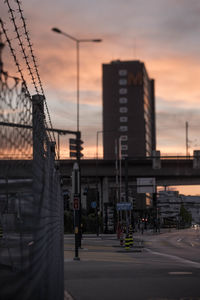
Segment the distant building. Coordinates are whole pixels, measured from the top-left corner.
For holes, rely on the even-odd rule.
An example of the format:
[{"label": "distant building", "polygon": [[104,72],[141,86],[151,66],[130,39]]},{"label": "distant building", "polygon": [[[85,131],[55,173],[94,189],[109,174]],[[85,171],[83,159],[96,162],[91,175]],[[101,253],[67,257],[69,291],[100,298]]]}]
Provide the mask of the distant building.
[{"label": "distant building", "polygon": [[150,79],[146,70],[144,63],[139,61],[123,61],[117,60],[107,64],[103,64],[103,137],[104,159],[115,159],[115,144],[121,140],[121,152],[122,158],[128,157],[145,156],[150,156],[156,147],[155,118],[154,80]]},{"label": "distant building", "polygon": [[195,223],[200,224],[200,196],[188,196],[180,194],[179,193],[178,191],[160,191],[158,194],[157,203],[158,213],[158,217],[159,215],[162,224],[165,223],[174,222],[174,223],[179,221],[181,204],[182,205],[183,205],[186,210],[191,214],[193,223]]},{"label": "distant building", "polygon": [[182,200],[182,202],[185,208],[191,213],[192,217],[193,224],[194,223],[200,224],[200,196],[190,196],[180,195]]},{"label": "distant building", "polygon": [[174,223],[178,222],[180,213],[181,202],[181,198],[178,191],[161,191],[158,193],[157,202],[158,216],[159,216],[161,223],[161,224],[170,223]]}]

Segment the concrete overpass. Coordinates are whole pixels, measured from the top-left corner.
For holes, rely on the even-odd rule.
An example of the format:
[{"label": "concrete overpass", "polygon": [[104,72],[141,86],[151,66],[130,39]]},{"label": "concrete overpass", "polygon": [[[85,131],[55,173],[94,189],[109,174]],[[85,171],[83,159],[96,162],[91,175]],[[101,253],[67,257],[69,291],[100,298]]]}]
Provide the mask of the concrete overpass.
[{"label": "concrete overpass", "polygon": [[[200,184],[200,162],[199,157],[181,157],[177,158],[173,157],[168,157],[164,158],[135,158],[127,160],[127,169],[128,178],[131,182],[135,182],[136,178],[147,177],[152,177],[156,179],[156,184],[159,185],[196,185]],[[83,181],[87,178],[94,181],[100,179],[107,178],[114,181],[116,176],[115,160],[105,160],[83,159],[81,162],[81,174]],[[32,160],[0,160],[0,179],[11,178],[13,179],[32,178]],[[66,179],[70,179],[72,171],[74,160],[60,160],[57,164],[60,170],[62,178]],[[125,161],[122,161],[122,177],[125,177]]]},{"label": "concrete overpass", "polygon": [[[160,168],[154,168],[154,164],[153,159],[149,158],[150,159],[133,159],[127,161],[127,171],[129,180],[133,182],[138,178],[143,177],[152,177],[156,179],[157,185],[196,185],[200,184],[200,168],[195,168],[193,159],[162,159],[160,162]],[[81,173],[82,177],[102,178],[106,177],[114,179],[116,175],[115,161],[99,160],[81,160]],[[61,173],[64,178],[70,176],[73,164],[72,160],[64,160],[60,162],[60,169]],[[122,161],[122,177],[125,177],[125,163],[126,162]]]}]

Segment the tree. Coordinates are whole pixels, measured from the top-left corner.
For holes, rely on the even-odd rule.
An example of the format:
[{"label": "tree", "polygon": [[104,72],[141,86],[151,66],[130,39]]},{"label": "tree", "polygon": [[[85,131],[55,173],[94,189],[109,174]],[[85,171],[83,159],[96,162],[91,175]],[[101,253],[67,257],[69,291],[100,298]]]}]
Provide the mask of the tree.
[{"label": "tree", "polygon": [[191,225],[192,220],[192,216],[190,212],[185,208],[183,204],[182,204],[180,208],[180,216],[181,220],[184,224],[185,225]]}]

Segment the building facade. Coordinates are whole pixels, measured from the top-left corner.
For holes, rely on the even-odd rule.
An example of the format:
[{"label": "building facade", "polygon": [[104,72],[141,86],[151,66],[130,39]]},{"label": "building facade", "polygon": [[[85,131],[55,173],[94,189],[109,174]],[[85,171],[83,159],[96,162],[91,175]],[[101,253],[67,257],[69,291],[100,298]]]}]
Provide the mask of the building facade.
[{"label": "building facade", "polygon": [[103,137],[104,159],[115,159],[116,155],[116,145],[120,145],[120,152],[122,158],[128,157],[151,156],[152,152],[156,147],[155,122],[155,108],[154,85],[154,80],[150,79],[146,70],[144,63],[139,61],[120,61],[116,60],[108,64],[103,64]]},{"label": "building facade", "polygon": [[183,205],[185,209],[190,213],[192,218],[192,222],[196,224],[200,224],[200,196],[192,196],[188,195],[188,196],[180,194],[179,193],[178,191],[159,191],[157,201],[158,215],[160,219],[161,225],[166,224],[175,224],[181,221],[180,212]]}]

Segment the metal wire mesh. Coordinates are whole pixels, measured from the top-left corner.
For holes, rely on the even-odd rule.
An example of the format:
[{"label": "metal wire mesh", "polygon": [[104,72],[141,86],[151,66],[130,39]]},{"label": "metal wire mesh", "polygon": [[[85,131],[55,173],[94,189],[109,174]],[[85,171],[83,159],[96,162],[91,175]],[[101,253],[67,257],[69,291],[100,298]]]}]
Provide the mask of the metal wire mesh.
[{"label": "metal wire mesh", "polygon": [[[16,86],[9,90],[8,84],[5,80],[1,85],[0,96],[0,122],[28,124],[33,126],[33,130],[6,126],[0,126],[0,136],[1,142],[0,147],[1,159],[4,159],[4,164],[0,174],[0,224],[2,232],[0,239],[0,264],[1,268],[0,277],[1,286],[0,293],[0,299],[63,299],[63,226],[62,221],[63,215],[62,211],[63,207],[60,186],[60,181],[58,172],[55,167],[55,144],[49,141],[46,132],[44,120],[43,107],[43,97],[37,95],[32,98],[32,104],[23,89],[17,91]],[[24,158],[32,157],[31,161],[27,161],[31,167],[27,176],[27,166],[23,160],[19,160],[7,161],[8,154],[17,155]],[[16,172],[13,176],[13,168]],[[19,169],[19,174],[16,170]]]},{"label": "metal wire mesh", "polygon": [[[4,26],[1,21],[4,34],[20,74],[21,80],[8,75],[3,69],[0,57],[0,183],[0,299],[8,300],[15,299],[26,300],[64,299],[63,248],[63,204],[62,200],[59,174],[55,161],[55,143],[53,137],[48,133],[46,120],[50,118],[40,79],[39,83],[41,94],[36,89],[36,94],[31,97],[21,69],[20,64],[14,51]],[[8,5],[11,16],[11,21],[16,22],[9,0],[4,2]],[[19,1],[15,1],[24,23],[25,22]],[[33,75],[38,79],[39,74],[30,66]]]},{"label": "metal wire mesh", "polygon": [[1,115],[0,119],[1,125],[0,136],[1,144],[0,159],[32,159],[32,130],[25,128],[12,127],[8,125],[14,124],[27,125],[32,126],[32,105],[29,97],[27,96],[25,88],[18,80],[14,79],[11,80],[7,75],[2,73],[0,79],[0,109]]}]

